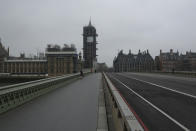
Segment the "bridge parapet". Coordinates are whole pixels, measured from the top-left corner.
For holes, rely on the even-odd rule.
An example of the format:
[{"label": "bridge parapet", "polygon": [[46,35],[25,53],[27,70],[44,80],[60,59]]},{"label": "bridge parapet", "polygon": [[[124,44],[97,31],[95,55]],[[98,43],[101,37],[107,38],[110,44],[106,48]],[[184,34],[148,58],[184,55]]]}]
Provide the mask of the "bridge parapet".
[{"label": "bridge parapet", "polygon": [[[32,99],[48,92],[59,87],[61,87],[79,78],[80,76],[79,72],[74,74],[70,74],[56,77],[54,77],[38,80],[13,85],[7,86],[5,86],[0,88],[0,114],[18,106]],[[87,70],[83,73],[86,74],[90,73],[91,72]]]},{"label": "bridge parapet", "polygon": [[106,90],[105,93],[106,94],[108,98],[108,102],[111,107],[110,113],[111,112],[114,129],[114,130],[119,131],[144,131],[144,129],[138,120],[135,115],[130,109],[126,102],[123,98],[119,92],[114,86],[110,80],[105,73],[103,73],[104,81],[104,86]]}]

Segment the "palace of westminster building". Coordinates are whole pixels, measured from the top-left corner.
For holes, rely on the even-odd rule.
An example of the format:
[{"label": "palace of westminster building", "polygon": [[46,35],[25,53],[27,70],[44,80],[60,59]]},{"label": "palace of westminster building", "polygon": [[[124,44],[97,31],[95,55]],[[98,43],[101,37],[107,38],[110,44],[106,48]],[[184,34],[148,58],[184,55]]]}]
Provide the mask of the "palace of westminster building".
[{"label": "palace of westminster building", "polygon": [[80,71],[84,68],[93,69],[97,61],[96,56],[96,49],[97,51],[96,44],[97,44],[96,39],[97,35],[96,30],[94,26],[92,26],[91,21],[89,21],[89,25],[83,27],[83,60],[80,52],[78,55],[74,45],[69,46],[65,44],[62,48],[58,45],[47,45],[45,52],[46,53],[39,56],[40,57],[35,57],[31,58],[25,57],[25,54],[21,54],[20,57],[16,57],[12,56],[9,55],[9,48],[7,49],[6,50],[1,41],[0,42],[0,73],[2,74],[6,74],[13,75],[11,74],[22,75],[37,75],[56,76],[66,74],[79,72]]}]

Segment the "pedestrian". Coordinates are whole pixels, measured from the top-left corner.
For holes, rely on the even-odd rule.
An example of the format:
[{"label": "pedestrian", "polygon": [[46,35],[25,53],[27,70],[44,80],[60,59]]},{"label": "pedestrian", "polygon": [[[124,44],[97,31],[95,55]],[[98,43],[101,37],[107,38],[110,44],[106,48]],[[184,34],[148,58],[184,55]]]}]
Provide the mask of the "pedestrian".
[{"label": "pedestrian", "polygon": [[84,75],[83,76],[83,71],[81,69],[80,74],[80,76],[83,77]]}]

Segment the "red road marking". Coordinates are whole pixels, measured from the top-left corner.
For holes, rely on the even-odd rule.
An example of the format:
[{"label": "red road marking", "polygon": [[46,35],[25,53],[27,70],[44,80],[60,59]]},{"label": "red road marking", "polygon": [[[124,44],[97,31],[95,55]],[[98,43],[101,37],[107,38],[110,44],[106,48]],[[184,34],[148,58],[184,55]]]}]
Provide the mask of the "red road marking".
[{"label": "red road marking", "polygon": [[[149,130],[142,120],[141,119],[137,114],[133,108],[131,106],[126,100],[120,92],[114,85],[112,82],[111,82],[114,87],[118,92],[123,99],[126,104],[127,104],[129,108],[132,112],[136,118],[142,126],[143,127],[145,131],[149,131]],[[107,78],[111,79],[109,77]],[[112,80],[110,80],[110,81],[111,81]]]}]

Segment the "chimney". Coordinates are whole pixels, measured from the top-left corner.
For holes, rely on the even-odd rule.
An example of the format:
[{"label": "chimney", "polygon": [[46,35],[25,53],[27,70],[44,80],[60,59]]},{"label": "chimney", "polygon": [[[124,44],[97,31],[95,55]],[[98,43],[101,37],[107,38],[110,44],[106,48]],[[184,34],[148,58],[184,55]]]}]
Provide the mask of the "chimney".
[{"label": "chimney", "polygon": [[149,50],[147,48],[147,54],[149,54]]},{"label": "chimney", "polygon": [[170,53],[173,53],[173,49],[170,49]]},{"label": "chimney", "polygon": [[129,50],[129,54],[131,54],[131,50]]},{"label": "chimney", "polygon": [[123,54],[123,50],[122,51],[121,49],[120,54]]},{"label": "chimney", "polygon": [[21,53],[20,56],[20,58],[24,59],[25,57],[25,53]]},{"label": "chimney", "polygon": [[162,50],[160,48],[160,56],[162,54]]},{"label": "chimney", "polygon": [[8,57],[9,55],[9,48],[8,46],[7,53],[8,51]]}]

